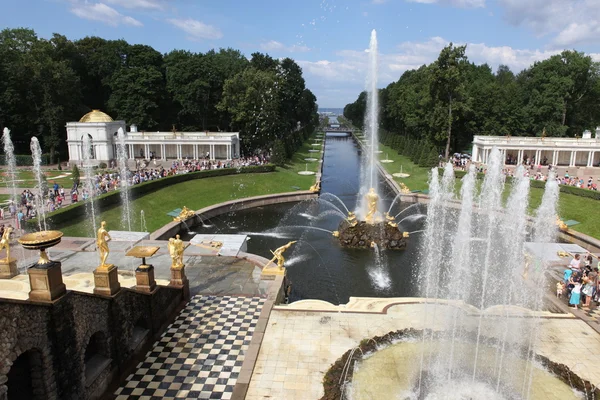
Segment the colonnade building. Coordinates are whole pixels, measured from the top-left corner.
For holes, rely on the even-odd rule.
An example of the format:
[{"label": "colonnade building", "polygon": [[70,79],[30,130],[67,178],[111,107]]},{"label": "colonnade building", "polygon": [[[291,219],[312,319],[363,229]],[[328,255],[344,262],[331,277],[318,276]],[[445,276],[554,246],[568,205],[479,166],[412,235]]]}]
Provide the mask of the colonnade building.
[{"label": "colonnade building", "polygon": [[103,162],[107,163],[117,158],[118,129],[122,128],[125,134],[125,142],[127,155],[129,159],[139,158],[146,159],[154,158],[159,160],[178,159],[196,159],[207,158],[213,160],[228,160],[239,158],[240,148],[239,132],[178,132],[174,130],[170,132],[138,132],[136,125],[131,125],[128,133],[125,121],[115,121],[107,114],[98,110],[93,110],[81,118],[78,122],[70,122],[66,124],[69,156],[69,162],[81,162],[84,158],[84,136],[88,138],[92,148],[91,161],[95,163]]},{"label": "colonnade building", "polygon": [[581,138],[547,137],[478,136],[474,136],[472,154],[472,161],[479,163],[488,164],[491,149],[496,147],[503,153],[504,164],[517,164],[529,161],[537,165],[547,165],[571,167],[600,167],[600,128],[597,128],[593,138],[591,131],[585,131]]}]

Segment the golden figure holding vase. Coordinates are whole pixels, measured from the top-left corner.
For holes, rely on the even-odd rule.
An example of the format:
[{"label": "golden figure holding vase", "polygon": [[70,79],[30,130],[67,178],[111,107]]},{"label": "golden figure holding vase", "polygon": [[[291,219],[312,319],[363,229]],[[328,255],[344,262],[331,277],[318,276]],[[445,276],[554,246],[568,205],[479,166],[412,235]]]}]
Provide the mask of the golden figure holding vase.
[{"label": "golden figure holding vase", "polygon": [[375,224],[375,218],[377,211],[377,205],[379,198],[374,188],[370,188],[368,193],[364,196],[367,202],[368,211],[366,215],[365,220],[368,224]]},{"label": "golden figure holding vase", "polygon": [[97,236],[96,243],[100,259],[100,267],[107,267],[109,266],[106,262],[109,252],[108,242],[111,238],[106,228],[106,222],[102,221],[100,227],[97,232]]}]

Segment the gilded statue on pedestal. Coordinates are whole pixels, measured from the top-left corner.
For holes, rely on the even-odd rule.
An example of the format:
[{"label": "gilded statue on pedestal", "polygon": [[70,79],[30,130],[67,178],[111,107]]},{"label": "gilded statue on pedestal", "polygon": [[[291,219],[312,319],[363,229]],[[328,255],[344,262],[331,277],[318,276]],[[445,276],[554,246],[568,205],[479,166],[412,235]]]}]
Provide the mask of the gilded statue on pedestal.
[{"label": "gilded statue on pedestal", "polygon": [[368,193],[364,196],[367,201],[368,211],[365,219],[367,223],[372,224],[375,222],[375,215],[377,211],[377,205],[379,198],[374,188],[370,188]]},{"label": "gilded statue on pedestal", "polygon": [[565,231],[568,230],[568,227],[557,215],[556,220],[556,224],[561,231]]},{"label": "gilded statue on pedestal", "polygon": [[348,212],[347,222],[351,225],[349,226],[356,226],[358,222],[357,220],[354,212]]},{"label": "gilded statue on pedestal", "polygon": [[9,244],[10,240],[10,236],[12,232],[13,228],[9,225],[9,226],[5,228],[4,232],[0,240],[0,250],[5,249],[6,249],[6,262],[10,262],[10,246]]},{"label": "gilded statue on pedestal", "polygon": [[285,260],[283,256],[283,253],[293,244],[297,242],[295,241],[291,241],[285,245],[278,248],[274,251],[271,251],[274,257],[265,265],[265,268],[270,264],[277,260],[277,266],[281,269],[283,268]]},{"label": "gilded statue on pedestal", "polygon": [[99,253],[101,264],[100,262],[100,267],[107,267],[106,260],[109,254],[108,240],[112,240],[106,228],[106,222],[102,221],[100,227],[97,232],[97,237],[96,241],[97,247]]},{"label": "gilded statue on pedestal", "polygon": [[171,255],[172,263],[171,268],[182,268],[183,264],[184,242],[180,239],[180,235],[176,235],[176,238],[170,238],[168,242],[168,246],[170,257]]}]

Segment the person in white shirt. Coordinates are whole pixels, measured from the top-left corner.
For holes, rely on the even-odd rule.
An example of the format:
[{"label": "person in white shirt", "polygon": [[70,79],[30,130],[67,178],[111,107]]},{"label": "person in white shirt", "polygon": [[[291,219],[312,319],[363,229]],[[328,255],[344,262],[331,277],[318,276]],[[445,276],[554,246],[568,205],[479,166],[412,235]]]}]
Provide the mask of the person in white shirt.
[{"label": "person in white shirt", "polygon": [[575,254],[569,265],[569,266],[573,271],[580,272],[581,270],[580,264],[581,262],[580,258],[580,254]]}]

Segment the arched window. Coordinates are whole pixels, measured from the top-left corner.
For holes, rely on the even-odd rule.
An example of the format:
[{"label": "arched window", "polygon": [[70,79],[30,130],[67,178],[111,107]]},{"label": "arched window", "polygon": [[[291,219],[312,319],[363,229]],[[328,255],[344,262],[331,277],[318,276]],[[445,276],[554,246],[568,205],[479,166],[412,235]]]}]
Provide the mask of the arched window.
[{"label": "arched window", "polygon": [[41,400],[46,399],[48,394],[44,385],[43,368],[43,362],[41,352],[37,349],[31,349],[21,354],[14,362],[7,376],[8,377],[7,384],[8,387],[7,400]]},{"label": "arched window", "polygon": [[98,331],[91,336],[85,351],[84,359],[85,367],[85,371],[86,385],[90,385],[106,368],[110,366],[111,361],[107,338],[104,332]]}]

